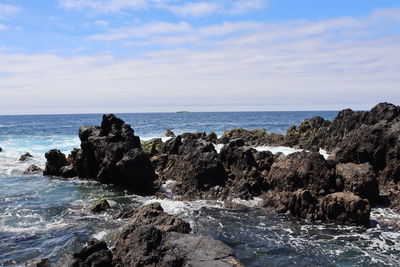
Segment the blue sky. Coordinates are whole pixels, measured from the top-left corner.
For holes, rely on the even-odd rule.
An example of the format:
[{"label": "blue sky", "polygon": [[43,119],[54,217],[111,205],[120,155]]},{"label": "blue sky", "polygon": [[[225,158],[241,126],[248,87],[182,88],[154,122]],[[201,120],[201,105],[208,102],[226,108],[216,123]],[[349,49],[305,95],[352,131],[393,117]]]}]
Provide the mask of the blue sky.
[{"label": "blue sky", "polygon": [[261,110],[335,110],[348,107],[355,109],[367,109],[378,102],[385,101],[400,104],[400,27],[400,2],[392,0],[369,1],[263,0],[219,0],[201,1],[165,0],[57,0],[52,1],[0,0],[0,98],[2,102],[1,114],[109,112],[150,112],[184,110],[199,111]]}]

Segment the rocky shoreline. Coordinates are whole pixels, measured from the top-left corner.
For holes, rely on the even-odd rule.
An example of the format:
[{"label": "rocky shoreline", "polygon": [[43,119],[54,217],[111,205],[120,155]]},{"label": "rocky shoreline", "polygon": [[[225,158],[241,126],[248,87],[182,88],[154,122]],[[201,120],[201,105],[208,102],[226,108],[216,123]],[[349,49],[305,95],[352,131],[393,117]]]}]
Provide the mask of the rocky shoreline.
[{"label": "rocky shoreline", "polygon": [[[289,212],[295,218],[343,224],[370,226],[370,207],[378,204],[388,206],[396,210],[400,210],[400,200],[398,183],[400,179],[400,107],[386,103],[380,103],[368,112],[341,111],[332,122],[319,117],[304,120],[299,126],[292,126],[285,135],[267,133],[265,130],[253,130],[235,129],[226,131],[219,139],[214,133],[187,133],[173,137],[164,143],[160,138],[141,143],[130,126],[113,115],[104,115],[101,126],[85,126],[80,128],[79,133],[82,148],[73,150],[68,157],[57,150],[52,150],[46,153],[47,164],[44,171],[45,175],[94,179],[102,183],[111,183],[128,189],[133,193],[141,195],[155,195],[160,198],[172,197],[160,192],[160,186],[168,181],[173,180],[172,191],[175,199],[189,200],[202,199],[217,199],[229,202],[233,198],[250,199],[257,197],[263,197],[263,206],[281,213]],[[144,229],[134,226],[129,233],[129,240],[137,240],[141,236],[148,236],[149,242],[155,237],[159,242],[144,245],[153,247],[151,251],[138,252],[132,246],[133,252],[155,255],[152,264],[175,266],[171,262],[163,261],[166,243],[175,243],[169,239],[183,233],[167,234],[156,226]],[[305,150],[285,156],[281,153],[273,154],[268,151],[257,151],[252,146],[289,146]],[[112,259],[109,266],[118,266],[118,250],[113,252],[107,251],[101,253]],[[234,256],[228,253],[232,257],[221,266],[238,266]],[[322,148],[329,152],[330,156],[327,160],[318,151]],[[136,260],[144,255],[135,255],[130,263],[140,264]],[[215,144],[224,144],[219,154],[215,148]],[[178,260],[177,266],[184,266],[186,261]],[[183,249],[175,246],[174,251],[180,251]],[[95,266],[82,264],[77,266]]]}]

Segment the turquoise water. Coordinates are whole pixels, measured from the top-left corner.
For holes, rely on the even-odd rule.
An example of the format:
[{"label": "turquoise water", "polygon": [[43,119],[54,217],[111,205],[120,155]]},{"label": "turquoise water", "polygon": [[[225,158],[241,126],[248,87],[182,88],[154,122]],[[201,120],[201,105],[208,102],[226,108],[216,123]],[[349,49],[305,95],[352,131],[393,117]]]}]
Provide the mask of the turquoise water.
[{"label": "turquoise water", "polygon": [[[83,125],[98,125],[102,119],[100,114],[83,115],[0,116],[0,147],[4,148],[0,155],[0,266],[14,266],[23,265],[26,260],[38,257],[48,257],[55,262],[60,256],[76,249],[93,237],[111,240],[115,230],[122,226],[120,222],[112,220],[112,215],[119,209],[138,206],[156,200],[136,196],[122,189],[90,181],[75,179],[59,179],[44,177],[40,174],[26,175],[22,172],[32,163],[44,168],[44,152],[56,147],[66,153],[74,147],[79,147],[78,128]],[[351,266],[355,265],[374,266],[391,266],[400,265],[400,235],[397,229],[381,221],[380,216],[386,216],[393,226],[399,222],[399,215],[386,209],[375,209],[373,216],[373,227],[367,230],[355,227],[340,227],[333,225],[302,223],[295,221],[284,215],[277,215],[257,207],[257,199],[252,202],[247,202],[248,208],[235,211],[224,209],[220,203],[200,201],[192,202],[160,201],[166,211],[181,216],[191,223],[194,234],[208,235],[221,240],[233,247],[241,261],[247,266]],[[226,129],[241,127],[250,129],[266,128],[268,132],[284,133],[291,125],[296,125],[306,118],[318,115],[328,119],[333,119],[337,112],[228,112],[226,113],[208,113],[118,114],[121,118],[132,125],[137,135],[144,139],[163,136],[166,129],[171,129],[176,133],[191,131],[214,131],[219,135]],[[108,213],[93,216],[88,210],[94,201],[102,197],[110,198],[113,209]],[[19,162],[19,156],[29,151],[34,157],[26,162]]]}]

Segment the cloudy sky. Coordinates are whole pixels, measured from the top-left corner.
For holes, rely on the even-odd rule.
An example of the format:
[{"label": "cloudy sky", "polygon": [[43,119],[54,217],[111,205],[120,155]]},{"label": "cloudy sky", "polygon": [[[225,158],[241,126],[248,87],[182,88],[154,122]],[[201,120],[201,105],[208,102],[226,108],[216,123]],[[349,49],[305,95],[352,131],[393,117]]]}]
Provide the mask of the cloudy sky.
[{"label": "cloudy sky", "polygon": [[182,110],[199,111],[284,110],[336,110],[348,107],[355,109],[367,109],[379,102],[384,101],[400,104],[400,2],[396,0],[338,0],[332,1],[310,0],[118,0],[0,0],[0,114],[80,113],[125,112],[157,112]]}]

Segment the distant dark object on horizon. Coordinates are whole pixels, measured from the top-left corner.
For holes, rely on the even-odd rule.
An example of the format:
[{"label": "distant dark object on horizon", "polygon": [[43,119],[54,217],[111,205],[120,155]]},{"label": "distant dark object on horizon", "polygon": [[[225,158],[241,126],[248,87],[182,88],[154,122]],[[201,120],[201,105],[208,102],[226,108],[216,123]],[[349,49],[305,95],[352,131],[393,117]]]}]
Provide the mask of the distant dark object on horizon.
[{"label": "distant dark object on horizon", "polygon": [[191,113],[188,111],[178,111],[175,113]]}]

